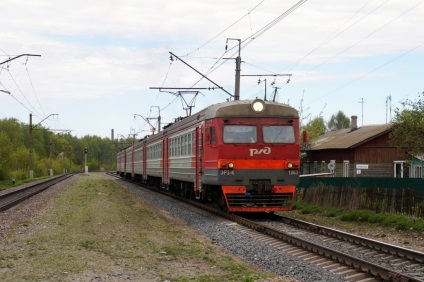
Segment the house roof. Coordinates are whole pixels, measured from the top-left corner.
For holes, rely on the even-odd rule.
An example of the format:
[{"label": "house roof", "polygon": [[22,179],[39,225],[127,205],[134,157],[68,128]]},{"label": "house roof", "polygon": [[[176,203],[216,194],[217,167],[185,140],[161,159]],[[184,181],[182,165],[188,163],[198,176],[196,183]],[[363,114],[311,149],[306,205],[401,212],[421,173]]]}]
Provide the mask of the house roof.
[{"label": "house roof", "polygon": [[366,142],[382,135],[390,131],[391,131],[391,124],[383,124],[381,125],[371,125],[359,127],[352,131],[349,127],[349,129],[336,130],[330,131],[319,137],[311,142],[306,150],[309,151],[314,150],[337,149],[342,149],[353,148]]}]

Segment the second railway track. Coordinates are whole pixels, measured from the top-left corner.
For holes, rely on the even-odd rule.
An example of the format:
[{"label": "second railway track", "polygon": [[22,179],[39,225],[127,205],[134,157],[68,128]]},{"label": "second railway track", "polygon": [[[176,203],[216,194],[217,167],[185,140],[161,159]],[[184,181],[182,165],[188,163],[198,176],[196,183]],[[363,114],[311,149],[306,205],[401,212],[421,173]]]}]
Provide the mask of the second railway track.
[{"label": "second railway track", "polygon": [[0,212],[4,211],[33,196],[58,183],[72,176],[73,174],[64,175],[42,181],[38,181],[37,183],[31,184],[25,187],[21,188],[14,189],[9,191],[7,190],[3,191],[0,195]]}]

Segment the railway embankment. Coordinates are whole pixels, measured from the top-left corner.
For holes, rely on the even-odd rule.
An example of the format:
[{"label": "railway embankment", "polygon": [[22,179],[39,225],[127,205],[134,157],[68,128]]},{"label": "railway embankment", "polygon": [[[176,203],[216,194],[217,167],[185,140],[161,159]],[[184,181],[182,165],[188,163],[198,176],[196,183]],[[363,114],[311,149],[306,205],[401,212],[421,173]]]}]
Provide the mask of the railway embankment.
[{"label": "railway embankment", "polygon": [[5,212],[0,214],[2,225],[0,231],[0,281],[120,281],[125,280],[142,281],[296,281],[290,278],[276,278],[226,252],[192,229],[183,222],[168,215],[150,203],[122,188],[114,181],[102,174],[77,175],[66,181]]}]

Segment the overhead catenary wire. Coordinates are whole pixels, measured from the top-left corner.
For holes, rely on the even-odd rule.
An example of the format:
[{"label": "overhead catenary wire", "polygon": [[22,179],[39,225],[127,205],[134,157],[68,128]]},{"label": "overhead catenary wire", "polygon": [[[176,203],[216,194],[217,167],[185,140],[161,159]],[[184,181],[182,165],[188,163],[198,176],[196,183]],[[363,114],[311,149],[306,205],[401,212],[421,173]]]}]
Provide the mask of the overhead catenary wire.
[{"label": "overhead catenary wire", "polygon": [[186,57],[199,50],[221,35],[226,31],[235,25],[243,19],[248,16],[250,17],[250,13],[260,6],[265,0],[263,0],[253,8],[247,13],[237,20],[215,36],[207,41],[199,47],[183,56],[180,57]]},{"label": "overhead catenary wire", "polygon": [[349,82],[342,85],[331,91],[308,103],[309,104],[313,103],[327,96],[344,88],[350,85],[363,78],[368,76],[378,70],[395,61],[406,55],[423,46],[424,46],[424,42],[423,42],[418,45],[397,56],[373,69],[370,71],[354,79]]},{"label": "overhead catenary wire", "polygon": [[[7,72],[12,80],[19,91],[19,92],[23,97],[24,99],[32,109],[33,110],[29,110],[29,108],[25,106],[25,108],[31,112],[34,115],[38,117],[43,116],[43,115],[38,112],[28,99],[21,89],[19,85],[16,81],[13,76],[8,69]],[[18,101],[14,95],[10,95],[12,96]],[[21,106],[22,105],[24,104],[20,102]]]},{"label": "overhead catenary wire", "polygon": [[340,29],[344,26],[368,5],[369,5],[372,0],[370,0],[359,9],[348,19],[341,25],[333,31],[330,35],[314,48],[306,54],[284,69],[283,71],[291,70],[302,62],[303,60],[326,44],[330,42],[345,32],[353,26],[375,11],[389,1],[390,0],[387,0],[379,5],[375,8],[350,25],[346,28],[342,30]]},{"label": "overhead catenary wire", "polygon": [[44,116],[46,116],[45,112],[38,98],[38,96],[36,92],[30,75],[28,69],[27,63],[26,61],[25,66],[26,72],[28,76],[29,81],[33,92],[39,107],[40,107],[41,110]]},{"label": "overhead catenary wire", "polygon": [[350,45],[335,55],[330,57],[323,62],[317,65],[311,69],[302,74],[297,76],[297,78],[303,77],[303,76],[312,71],[327,63],[337,57],[349,50],[363,41],[367,39],[376,33],[389,25],[407,13],[411,11],[423,3],[424,3],[424,1],[421,1],[415,5],[401,13],[401,14],[392,19],[370,33],[361,39]]},{"label": "overhead catenary wire", "polygon": [[[283,19],[294,11],[307,1],[308,0],[301,0],[294,5],[290,8],[278,16],[270,22],[260,29],[251,36],[241,41],[241,48],[239,49],[243,49],[248,46],[251,42],[259,37],[278,23]],[[209,69],[205,74],[205,76],[209,75],[223,65],[226,61],[223,61],[222,60],[225,54],[232,50],[236,48],[236,46],[234,46],[225,51],[219,58]],[[229,56],[232,58],[238,53],[238,50],[237,50]],[[193,84],[193,87],[199,83],[203,78],[201,78]],[[221,61],[222,61],[219,65],[217,67],[217,64]]]}]

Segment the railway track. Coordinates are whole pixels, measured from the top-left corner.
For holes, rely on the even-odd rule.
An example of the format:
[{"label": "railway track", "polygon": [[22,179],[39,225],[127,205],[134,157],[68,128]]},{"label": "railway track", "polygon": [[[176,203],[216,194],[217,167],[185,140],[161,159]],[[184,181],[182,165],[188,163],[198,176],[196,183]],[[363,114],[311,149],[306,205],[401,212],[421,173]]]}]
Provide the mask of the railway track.
[{"label": "railway track", "polygon": [[[302,221],[276,215],[266,222],[257,221],[220,211],[213,207],[163,192],[169,196],[239,224],[239,230],[250,236],[267,243],[276,248],[284,251],[315,265],[323,268],[342,276],[347,281],[359,281],[363,282],[376,281],[424,281],[424,253],[418,252],[347,233]],[[283,223],[292,226],[290,230],[281,226]],[[162,191],[145,187],[158,192]],[[342,248],[341,244],[345,244]]]},{"label": "railway track", "polygon": [[[291,218],[277,215],[272,215],[271,220],[262,220],[261,224],[264,224],[269,227],[313,243],[319,242],[319,245],[333,249],[337,248],[338,253],[344,253],[357,259],[351,261],[352,266],[379,279],[387,281],[424,281],[424,253],[389,244],[330,228]],[[331,258],[336,261],[342,262],[343,255],[336,259],[339,255],[335,254]],[[375,267],[368,267],[373,264]],[[328,266],[330,267],[335,268],[335,266]]]},{"label": "railway track", "polygon": [[4,211],[14,206],[28,198],[29,198],[39,193],[60,182],[74,175],[72,173],[64,175],[33,184],[20,189],[16,189],[11,191],[7,191],[7,190],[0,194],[0,212]]},{"label": "railway track", "polygon": [[[345,233],[347,236],[342,241],[348,240],[355,243],[351,246],[346,248],[345,252],[340,251],[340,240],[334,240],[338,237],[342,239],[342,235],[335,236],[336,232],[335,229],[330,237],[322,233],[320,240],[311,240],[310,236],[306,236],[303,229],[292,230],[289,232],[280,228],[275,228],[275,221],[272,227],[269,223],[259,222],[235,215],[217,211],[212,208],[199,204],[200,208],[208,210],[213,213],[231,220],[240,224],[240,231],[244,232],[281,250],[283,250],[310,263],[324,268],[344,277],[348,281],[420,281],[424,281],[424,266],[422,262],[424,254],[419,252],[409,251],[407,256],[401,258],[408,250],[379,242],[371,243],[372,239],[366,244],[367,238],[359,237],[355,240],[355,235]],[[380,248],[382,253],[377,252],[376,248]],[[379,256],[379,261],[374,259]],[[373,246],[371,250],[368,246]],[[394,256],[390,253],[394,252]]]}]

